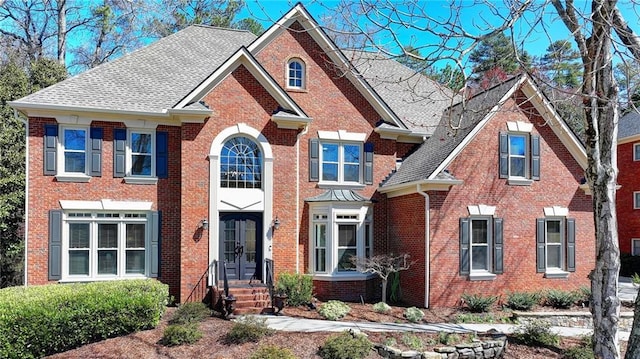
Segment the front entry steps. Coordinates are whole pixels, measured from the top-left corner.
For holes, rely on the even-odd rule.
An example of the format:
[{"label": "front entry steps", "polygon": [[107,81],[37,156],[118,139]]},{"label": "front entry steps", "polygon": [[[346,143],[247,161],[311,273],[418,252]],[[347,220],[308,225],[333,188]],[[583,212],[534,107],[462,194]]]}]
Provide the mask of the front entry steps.
[{"label": "front entry steps", "polygon": [[[263,314],[272,313],[271,301],[268,288],[265,284],[259,283],[251,283],[247,281],[238,280],[234,281],[229,281],[229,295],[236,298],[234,315],[257,314]],[[219,282],[218,291],[224,295],[224,285]]]}]

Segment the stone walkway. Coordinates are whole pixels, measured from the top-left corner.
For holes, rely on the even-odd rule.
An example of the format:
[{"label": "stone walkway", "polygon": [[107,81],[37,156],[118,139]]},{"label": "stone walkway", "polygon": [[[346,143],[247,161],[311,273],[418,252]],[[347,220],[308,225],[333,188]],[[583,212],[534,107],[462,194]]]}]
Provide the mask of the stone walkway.
[{"label": "stone walkway", "polygon": [[[362,331],[377,332],[411,331],[416,332],[428,332],[432,333],[443,332],[457,333],[474,332],[482,333],[491,332],[504,333],[508,334],[514,332],[518,326],[510,324],[464,324],[442,323],[419,324],[403,323],[348,322],[295,318],[284,316],[266,316],[266,322],[269,327],[276,330],[298,332],[337,332],[350,329]],[[629,278],[621,277],[619,285],[619,298],[624,302],[634,302],[638,291]],[[563,336],[577,337],[592,334],[592,329],[568,327],[551,327],[552,331]],[[620,340],[628,340],[630,332],[619,332]]]}]

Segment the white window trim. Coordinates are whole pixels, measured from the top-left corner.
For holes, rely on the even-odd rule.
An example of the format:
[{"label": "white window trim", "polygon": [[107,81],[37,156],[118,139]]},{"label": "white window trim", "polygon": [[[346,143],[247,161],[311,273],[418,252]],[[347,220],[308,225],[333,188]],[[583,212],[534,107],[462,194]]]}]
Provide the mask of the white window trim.
[{"label": "white window trim", "polygon": [[[374,254],[375,248],[375,240],[373,237],[373,218],[370,207],[358,205],[346,205],[341,203],[329,204],[325,203],[321,205],[311,204],[310,208],[309,235],[310,246],[309,257],[309,273],[311,273],[314,279],[330,281],[363,280],[372,278],[372,274],[361,273],[356,270],[350,271],[338,271],[338,264],[339,260],[338,255],[338,224],[357,224],[356,241],[356,252],[358,256],[364,255],[365,251],[365,223],[370,223],[371,248],[370,253]],[[326,223],[326,272],[315,272],[315,223]],[[317,215],[323,216],[326,215],[328,219],[314,220]],[[351,218],[341,219],[337,216],[357,216],[357,219]]]},{"label": "white window trim", "polygon": [[[89,182],[91,178],[88,174],[88,169],[90,165],[89,146],[90,129],[89,126],[81,126],[65,125],[59,127],[59,136],[58,134],[56,161],[57,173],[55,177],[58,182]],[[72,129],[79,129],[85,131],[85,170],[83,173],[77,172],[65,172],[65,147],[64,140],[65,130],[69,130]]]},{"label": "white window trim", "polygon": [[[534,182],[531,178],[531,148],[530,150],[531,142],[530,133],[518,131],[519,132],[512,131],[507,132],[507,156],[508,162],[507,164],[508,168],[508,183],[511,185],[530,185]],[[512,157],[522,158],[519,156],[512,156],[510,151],[511,149],[511,136],[517,136],[524,137],[525,140],[524,147],[525,152],[524,157],[525,168],[524,169],[524,176],[515,176],[511,174],[511,161]]]},{"label": "white window trim", "polygon": [[[321,140],[319,144],[320,151],[319,156],[319,180],[318,185],[328,189],[329,186],[336,185],[343,189],[346,186],[351,186],[355,188],[365,187],[364,182],[364,142],[357,142],[333,140]],[[323,180],[323,168],[324,160],[322,147],[326,144],[333,144],[338,146],[338,160],[337,164],[338,168],[338,179],[334,181]],[[357,181],[344,181],[344,168],[345,164],[344,159],[344,145],[354,145],[359,147],[358,179]]]},{"label": "white window trim", "polygon": [[639,242],[640,242],[640,238],[632,238],[631,241],[631,254],[634,256],[640,256],[640,252],[638,253],[634,253],[634,247],[635,249],[634,242],[638,241]]},{"label": "white window trim", "polygon": [[[158,180],[156,173],[156,133],[155,129],[141,128],[127,128],[126,152],[126,170],[125,183],[138,184],[156,184]],[[132,136],[134,133],[151,135],[151,147],[150,151],[151,161],[151,175],[135,175],[131,174],[133,165]]]},{"label": "white window trim", "polygon": [[640,209],[640,191],[634,191],[633,194],[633,208],[636,209]]},{"label": "white window trim", "polygon": [[[547,261],[549,257],[548,251],[547,234],[547,225],[548,221],[560,221],[560,226],[561,242],[560,240],[561,253],[560,257],[561,261],[559,268],[549,268],[547,262],[545,262],[545,272],[544,277],[552,279],[557,278],[567,278],[571,274],[562,268],[566,268],[567,263],[565,258],[567,249],[566,225],[566,218],[569,210],[563,207],[553,206],[555,207],[548,207],[544,209],[545,213],[545,229],[544,233],[545,239],[545,261]],[[546,215],[552,211],[555,213],[548,215]]]},{"label": "white window trim", "polygon": [[634,143],[633,146],[633,161],[640,161],[640,157],[636,157],[637,152],[638,154],[637,148],[640,147],[640,143]]},{"label": "white window trim", "polygon": [[[470,216],[469,227],[469,275],[471,280],[482,280],[495,279],[496,275],[492,272],[493,270],[492,266],[493,260],[493,218],[489,216]],[[487,269],[473,269],[473,221],[483,221],[487,222]]]},{"label": "white window trim", "polygon": [[[148,211],[136,211],[129,209],[113,212],[82,210],[75,210],[65,211],[63,218],[62,240],[62,274],[61,283],[68,282],[103,281],[121,279],[139,279],[151,277],[152,252],[151,243],[151,238],[153,234],[152,212]],[[98,253],[97,240],[98,225],[103,223],[118,223],[119,238],[118,249],[118,272],[121,274],[113,275],[97,275],[97,257]],[[86,223],[88,222],[90,226],[89,269],[89,275],[69,275],[69,223]],[[127,223],[145,223],[145,273],[126,274],[126,231],[121,227],[126,227]],[[68,213],[77,213],[79,212],[90,213],[90,217],[70,217]],[[98,217],[98,213],[119,213],[118,218],[104,217]],[[139,218],[125,218],[125,214],[143,214],[147,217]]]},{"label": "white window trim", "polygon": [[[296,90],[305,90],[306,88],[307,77],[306,64],[301,58],[297,57],[292,57],[287,61],[286,70],[286,88]],[[295,62],[301,65],[301,70],[301,79],[300,77],[301,86],[294,86],[290,85],[290,65]]]}]

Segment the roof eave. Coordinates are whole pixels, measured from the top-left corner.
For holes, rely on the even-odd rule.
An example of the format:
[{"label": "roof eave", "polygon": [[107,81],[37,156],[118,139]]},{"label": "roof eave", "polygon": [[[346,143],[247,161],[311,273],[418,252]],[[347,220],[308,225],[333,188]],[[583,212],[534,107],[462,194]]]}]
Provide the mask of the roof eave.
[{"label": "roof eave", "polygon": [[163,109],[160,111],[137,111],[99,108],[61,105],[41,104],[26,103],[17,101],[11,101],[7,103],[12,107],[28,117],[55,117],[56,114],[93,114],[114,115],[118,115],[130,117],[140,117],[153,118],[167,120],[170,116],[167,110]]},{"label": "roof eave", "polygon": [[426,192],[427,191],[449,191],[452,186],[458,185],[462,185],[465,181],[456,179],[424,179],[415,181],[382,187],[378,188],[378,192],[386,194],[388,198],[402,196],[417,193],[420,191]]},{"label": "roof eave", "polygon": [[276,123],[276,124],[279,129],[293,129],[298,130],[307,128],[312,121],[312,119],[308,117],[302,116],[283,116],[275,114],[271,116],[271,120]]}]

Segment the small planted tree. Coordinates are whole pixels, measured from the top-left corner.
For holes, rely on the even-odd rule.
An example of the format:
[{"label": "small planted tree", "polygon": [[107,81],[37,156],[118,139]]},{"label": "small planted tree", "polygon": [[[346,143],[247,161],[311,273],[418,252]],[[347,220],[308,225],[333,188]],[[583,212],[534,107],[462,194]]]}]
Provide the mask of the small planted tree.
[{"label": "small planted tree", "polygon": [[382,281],[382,302],[386,303],[387,284],[390,275],[404,270],[408,270],[413,263],[415,262],[409,261],[410,255],[405,253],[397,256],[390,254],[385,254],[374,256],[369,258],[359,257],[352,257],[351,260],[354,264],[359,272],[364,273],[372,273],[378,275]]}]

